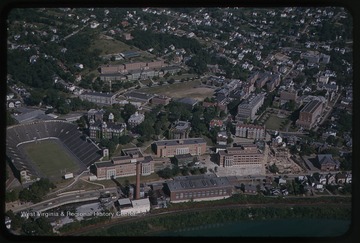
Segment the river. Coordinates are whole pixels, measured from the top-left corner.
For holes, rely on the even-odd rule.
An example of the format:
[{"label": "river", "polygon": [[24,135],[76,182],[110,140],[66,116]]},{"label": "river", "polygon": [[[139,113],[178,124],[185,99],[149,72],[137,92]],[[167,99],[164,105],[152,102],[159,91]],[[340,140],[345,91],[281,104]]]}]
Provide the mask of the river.
[{"label": "river", "polygon": [[350,228],[350,220],[311,219],[293,219],[291,220],[262,220],[240,221],[222,224],[215,224],[193,227],[180,230],[162,232],[153,235],[156,236],[163,236],[170,237],[174,236],[179,237],[336,237],[341,236],[347,232]]}]

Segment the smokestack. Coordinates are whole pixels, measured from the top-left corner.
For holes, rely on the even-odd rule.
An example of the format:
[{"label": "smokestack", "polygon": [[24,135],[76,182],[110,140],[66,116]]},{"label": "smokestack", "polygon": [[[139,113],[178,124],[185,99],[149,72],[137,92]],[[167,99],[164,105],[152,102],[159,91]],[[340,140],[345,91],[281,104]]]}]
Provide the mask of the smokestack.
[{"label": "smokestack", "polygon": [[135,199],[140,199],[140,180],[141,168],[141,164],[138,160],[136,166],[136,184]]}]

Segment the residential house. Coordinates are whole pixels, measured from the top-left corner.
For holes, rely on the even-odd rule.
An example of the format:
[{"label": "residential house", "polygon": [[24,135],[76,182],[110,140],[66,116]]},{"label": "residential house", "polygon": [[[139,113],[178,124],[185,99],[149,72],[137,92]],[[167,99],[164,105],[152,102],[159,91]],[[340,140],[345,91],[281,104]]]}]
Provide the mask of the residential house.
[{"label": "residential house", "polygon": [[340,166],[340,162],[337,160],[333,159],[332,155],[330,154],[318,154],[317,157],[317,164],[319,168],[323,171],[329,171],[338,170]]}]

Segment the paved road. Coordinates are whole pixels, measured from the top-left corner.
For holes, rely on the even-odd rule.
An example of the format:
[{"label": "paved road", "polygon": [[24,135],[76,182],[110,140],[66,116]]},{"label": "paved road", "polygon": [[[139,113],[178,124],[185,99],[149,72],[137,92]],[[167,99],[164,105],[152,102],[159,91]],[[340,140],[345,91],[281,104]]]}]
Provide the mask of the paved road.
[{"label": "paved road", "polygon": [[81,190],[70,192],[60,194],[56,197],[42,202],[30,205],[27,205],[13,209],[11,210],[15,213],[23,211],[25,211],[42,212],[47,210],[61,206],[66,204],[79,202],[83,201],[87,201],[96,200],[99,198],[101,193],[108,191],[111,193],[116,193],[117,196],[117,188],[115,187],[111,187],[113,188],[108,188],[96,190],[86,191],[81,191]]}]

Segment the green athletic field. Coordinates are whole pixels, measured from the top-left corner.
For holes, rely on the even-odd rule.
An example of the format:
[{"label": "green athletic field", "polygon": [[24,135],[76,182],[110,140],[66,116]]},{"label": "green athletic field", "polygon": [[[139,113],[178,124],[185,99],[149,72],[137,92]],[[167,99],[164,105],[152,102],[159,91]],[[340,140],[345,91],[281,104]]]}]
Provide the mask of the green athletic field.
[{"label": "green athletic field", "polygon": [[67,172],[73,172],[79,169],[79,165],[77,163],[60,144],[53,140],[45,140],[41,141],[25,144],[23,146],[24,151],[31,160],[38,168],[42,173],[50,179],[59,180],[65,173],[65,168]]}]

